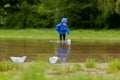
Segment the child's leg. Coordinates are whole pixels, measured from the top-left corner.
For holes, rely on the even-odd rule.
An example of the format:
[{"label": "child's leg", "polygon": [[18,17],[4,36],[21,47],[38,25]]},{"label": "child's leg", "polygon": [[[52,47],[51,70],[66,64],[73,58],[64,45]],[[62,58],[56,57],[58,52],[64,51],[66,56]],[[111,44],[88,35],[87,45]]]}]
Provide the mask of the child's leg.
[{"label": "child's leg", "polygon": [[61,40],[65,41],[66,37],[66,34],[60,34],[60,41],[63,41]]},{"label": "child's leg", "polygon": [[62,41],[62,34],[59,35],[60,41]]},{"label": "child's leg", "polygon": [[65,42],[66,36],[66,34],[63,34],[63,39]]}]

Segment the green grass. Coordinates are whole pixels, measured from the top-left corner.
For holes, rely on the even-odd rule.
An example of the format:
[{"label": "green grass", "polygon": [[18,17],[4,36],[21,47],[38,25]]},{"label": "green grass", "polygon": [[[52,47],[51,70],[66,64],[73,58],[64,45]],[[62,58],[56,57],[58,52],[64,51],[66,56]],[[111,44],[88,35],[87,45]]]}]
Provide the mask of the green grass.
[{"label": "green grass", "polygon": [[96,68],[96,61],[93,59],[86,59],[85,64],[86,67],[89,68]]},{"label": "green grass", "polygon": [[118,59],[114,59],[116,60],[112,60],[107,68],[107,72],[110,73],[116,73],[120,71],[120,60]]},{"label": "green grass", "polygon": [[39,29],[41,30],[33,29],[27,29],[25,30],[0,30],[0,35],[1,33],[0,38],[3,39],[55,39],[55,35],[56,36],[58,35],[54,32],[56,31],[54,31],[50,29],[51,30],[45,29]]},{"label": "green grass", "polygon": [[[71,39],[74,41],[89,41],[94,42],[92,41],[96,42],[94,41],[105,42],[109,42],[107,41],[114,42],[120,42],[120,31],[118,30],[98,30],[100,31],[92,30],[71,30]],[[55,40],[57,39],[58,41],[58,33],[53,30],[55,29],[27,29],[23,30],[0,30],[0,38],[3,39],[38,39],[42,40],[40,39],[46,39]]]},{"label": "green grass", "polygon": [[[8,64],[13,66],[13,64],[15,65],[22,66],[22,68],[21,68],[14,66],[15,69],[9,69],[9,66],[4,66],[9,70],[4,70],[0,71],[0,80],[39,80],[37,79],[42,80],[120,80],[120,76],[118,75],[120,74],[118,71],[116,74],[110,73],[112,74],[108,73],[107,74],[107,70],[103,68],[104,69],[101,69],[97,72],[96,72],[93,74],[95,68],[97,70],[95,67],[93,70],[88,68],[85,69],[85,65],[84,63],[84,67],[82,63],[76,63],[60,64],[49,64],[48,62],[40,61],[37,61],[33,62],[30,64],[26,64],[28,63],[24,64],[25,63],[21,64],[9,62]],[[112,63],[114,62],[114,65],[118,65],[118,60],[114,60]],[[2,62],[2,64],[6,64],[8,62]],[[104,73],[101,74],[101,71],[103,70]],[[108,66],[104,66],[105,68],[110,67]],[[107,63],[111,65],[111,61],[110,63]],[[91,60],[93,59],[89,59],[89,61]],[[101,65],[100,63],[99,65]],[[1,66],[0,68],[1,70]]]},{"label": "green grass", "polygon": [[19,64],[6,61],[7,62],[0,62],[0,71],[7,71],[11,70],[22,69],[22,65]]}]

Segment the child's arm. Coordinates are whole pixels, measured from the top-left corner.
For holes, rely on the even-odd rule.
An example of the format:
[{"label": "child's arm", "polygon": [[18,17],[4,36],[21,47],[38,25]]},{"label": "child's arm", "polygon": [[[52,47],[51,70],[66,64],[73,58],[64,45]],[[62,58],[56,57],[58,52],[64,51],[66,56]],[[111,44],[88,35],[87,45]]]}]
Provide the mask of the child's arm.
[{"label": "child's arm", "polygon": [[58,30],[58,26],[56,26],[55,29],[56,32],[60,31]]},{"label": "child's arm", "polygon": [[57,24],[55,28],[55,31],[59,32],[59,28],[60,24]]},{"label": "child's arm", "polygon": [[70,31],[68,25],[67,28],[67,34],[70,35]]}]

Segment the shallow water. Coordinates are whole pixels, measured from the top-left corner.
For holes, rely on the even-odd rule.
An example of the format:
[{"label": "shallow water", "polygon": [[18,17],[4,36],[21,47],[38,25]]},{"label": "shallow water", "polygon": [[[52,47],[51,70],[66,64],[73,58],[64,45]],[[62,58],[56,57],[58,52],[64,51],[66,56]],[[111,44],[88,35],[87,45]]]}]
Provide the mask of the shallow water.
[{"label": "shallow water", "polygon": [[79,62],[83,61],[88,58],[94,58],[98,60],[103,61],[108,60],[110,58],[120,58],[120,43],[112,43],[108,44],[104,43],[100,43],[96,42],[97,43],[83,42],[78,42],[72,41],[72,44],[70,45],[65,44],[61,44],[58,42],[54,41],[52,42],[48,40],[0,40],[0,61],[6,60],[10,60],[10,56],[27,56],[26,62],[32,61],[37,59],[44,60],[48,61],[49,57],[56,56],[60,57],[58,62]]}]

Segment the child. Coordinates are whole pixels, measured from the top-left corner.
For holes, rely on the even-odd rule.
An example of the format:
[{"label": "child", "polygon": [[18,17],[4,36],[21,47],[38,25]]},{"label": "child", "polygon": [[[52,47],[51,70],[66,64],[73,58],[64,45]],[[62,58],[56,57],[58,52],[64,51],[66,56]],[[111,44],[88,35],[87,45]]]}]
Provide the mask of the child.
[{"label": "child", "polygon": [[62,18],[61,23],[57,24],[55,29],[59,34],[60,39],[61,43],[63,41],[65,41],[66,37],[66,32],[69,36],[70,35],[70,31],[68,26],[68,22],[67,18]]}]

